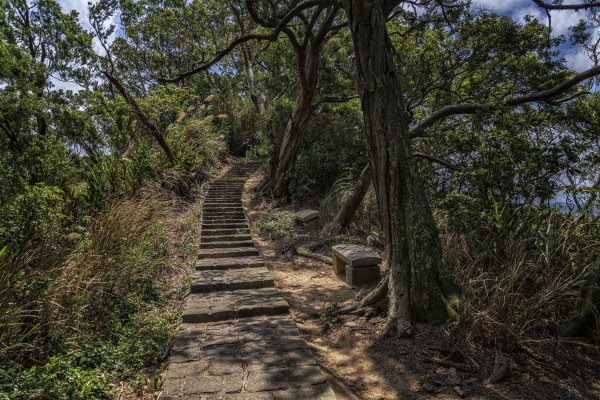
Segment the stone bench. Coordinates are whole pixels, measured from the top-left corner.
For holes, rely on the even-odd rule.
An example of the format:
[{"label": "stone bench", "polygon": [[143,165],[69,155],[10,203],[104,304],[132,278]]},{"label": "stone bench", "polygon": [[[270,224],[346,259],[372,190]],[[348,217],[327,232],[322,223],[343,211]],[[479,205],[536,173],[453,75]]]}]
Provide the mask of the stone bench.
[{"label": "stone bench", "polygon": [[316,220],[320,217],[320,213],[318,211],[310,209],[306,209],[308,210],[303,210],[296,213],[295,216],[296,222],[301,225],[303,225]]},{"label": "stone bench", "polygon": [[332,247],[332,258],[334,270],[337,275],[345,272],[345,281],[350,285],[360,284],[364,283],[377,282],[380,278],[380,270],[379,265],[383,259],[378,255],[357,245],[349,244],[341,244]]}]

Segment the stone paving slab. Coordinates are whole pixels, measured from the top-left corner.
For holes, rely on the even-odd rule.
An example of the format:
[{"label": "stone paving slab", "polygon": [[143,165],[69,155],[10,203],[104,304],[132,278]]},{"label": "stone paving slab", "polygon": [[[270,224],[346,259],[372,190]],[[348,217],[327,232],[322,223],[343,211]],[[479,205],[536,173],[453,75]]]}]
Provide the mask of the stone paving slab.
[{"label": "stone paving slab", "polygon": [[160,399],[181,399],[185,398],[206,399],[253,399],[336,400],[335,395],[327,383],[310,350],[306,347],[294,322],[288,317],[258,317],[232,320],[223,322],[183,325],[175,335],[169,366],[164,374],[165,382]]},{"label": "stone paving slab", "polygon": [[180,328],[175,335],[160,399],[231,400],[336,400],[335,396],[293,321],[288,315],[289,304],[273,286],[273,280],[251,238],[241,201],[241,192],[247,176],[255,167],[238,164],[210,188],[204,207],[199,254],[195,272],[192,278],[191,293],[187,299]]},{"label": "stone paving slab", "polygon": [[238,235],[234,234],[233,235],[229,234],[231,235],[222,235],[206,237],[202,237],[201,243],[215,242],[236,241],[243,241],[252,240],[252,239],[251,235],[247,234],[242,234]]},{"label": "stone paving slab", "polygon": [[200,248],[220,248],[243,247],[253,247],[255,243],[251,240],[233,240],[229,241],[222,241],[204,242],[200,243]]},{"label": "stone paving slab", "polygon": [[232,290],[273,287],[273,280],[269,272],[266,267],[258,267],[256,268],[245,268],[225,270],[212,270],[196,271],[193,276],[191,289],[192,293],[206,292],[220,290]]},{"label": "stone paving slab", "polygon": [[228,222],[216,221],[218,222],[211,221],[207,221],[202,224],[202,228],[205,229],[213,229],[234,228],[246,228],[248,227],[246,223],[244,222]]},{"label": "stone paving slab", "polygon": [[217,269],[223,270],[225,269],[240,268],[244,268],[261,267],[265,265],[263,259],[259,257],[245,257],[240,259],[232,258],[220,258],[206,259],[198,260],[195,265],[196,270]]},{"label": "stone paving slab", "polygon": [[182,323],[194,323],[219,321],[228,319],[249,317],[263,315],[274,315],[287,313],[289,309],[289,304],[274,287],[265,289],[256,289],[190,294],[187,299],[182,316]]},{"label": "stone paving slab", "polygon": [[254,247],[249,248],[247,247],[241,247],[237,248],[203,248],[199,250],[198,255],[198,259],[213,258],[239,257],[252,256],[258,256],[259,254],[258,250]]},{"label": "stone paving slab", "polygon": [[248,233],[249,233],[249,228],[224,228],[220,229],[203,229],[201,232],[201,237],[203,238],[209,236],[233,235]]}]

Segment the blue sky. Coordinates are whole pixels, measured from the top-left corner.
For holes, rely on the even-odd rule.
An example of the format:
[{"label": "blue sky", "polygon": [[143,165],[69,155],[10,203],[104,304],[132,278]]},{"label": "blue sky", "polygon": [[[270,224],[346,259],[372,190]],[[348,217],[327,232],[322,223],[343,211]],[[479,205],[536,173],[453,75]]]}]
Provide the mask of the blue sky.
[{"label": "blue sky", "polygon": [[[539,20],[547,24],[547,16],[545,12],[538,7],[530,0],[472,0],[473,8],[481,8],[509,16],[514,20],[518,22],[523,22],[523,18],[527,15],[535,16]],[[574,11],[552,11],[553,36],[564,35],[568,38],[568,28],[574,25],[581,19],[585,19],[587,15],[582,11],[578,12]],[[592,64],[588,57],[578,52],[577,49],[567,45],[565,45],[560,49],[569,67],[574,69],[580,71],[590,68]],[[80,21],[86,29],[91,30],[91,26],[89,25],[87,0],[57,0],[64,11],[76,10],[79,14]],[[74,84],[57,81],[55,79],[54,83],[57,88],[62,88],[74,90],[79,90],[78,86]],[[102,49],[97,42],[95,44],[96,50],[101,53]],[[567,0],[567,3],[572,2]]]},{"label": "blue sky", "polygon": [[[546,12],[537,6],[530,0],[472,0],[473,7],[478,8],[482,8],[493,11],[497,13],[509,16],[514,20],[518,22],[523,22],[523,18],[527,15],[531,15],[535,17],[540,21],[547,24],[548,20]],[[553,36],[564,35],[568,40],[569,34],[569,27],[577,24],[580,19],[586,19],[586,15],[584,11],[551,11]],[[566,60],[569,67],[579,72],[592,67],[592,62],[586,55],[582,54],[576,49],[566,44],[561,49],[563,56]],[[568,0],[564,3],[574,3]]]}]

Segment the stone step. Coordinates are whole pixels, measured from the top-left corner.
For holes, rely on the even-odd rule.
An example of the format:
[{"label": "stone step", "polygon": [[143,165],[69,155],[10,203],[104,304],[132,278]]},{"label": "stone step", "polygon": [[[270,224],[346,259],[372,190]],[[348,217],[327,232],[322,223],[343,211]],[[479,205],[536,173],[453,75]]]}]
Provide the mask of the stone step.
[{"label": "stone step", "polygon": [[[336,396],[317,363],[312,352],[308,349],[295,323],[289,316],[276,315],[245,318],[233,320],[182,325],[173,338],[173,346],[168,366],[164,374],[163,390],[158,400],[209,399],[246,400],[281,399],[306,400],[336,400]],[[226,393],[221,395],[214,393]]]},{"label": "stone step", "polygon": [[218,229],[216,228],[212,228],[207,225],[222,224],[244,224],[243,230],[248,228],[248,224],[245,218],[219,218],[215,219],[213,218],[209,218],[204,220],[203,219],[202,225],[203,229]]},{"label": "stone step", "polygon": [[[222,217],[218,218],[203,218],[202,222],[204,227],[204,224],[226,224],[230,223],[237,224],[241,223],[245,225],[243,229],[247,229],[248,227],[247,221],[243,218],[237,218]],[[206,228],[209,229],[213,229],[211,228]]]},{"label": "stone step", "polygon": [[204,211],[205,210],[223,207],[231,207],[242,208],[243,210],[243,206],[241,201],[237,201],[235,202],[210,202],[212,203],[205,202],[203,206]]},{"label": "stone step", "polygon": [[261,267],[265,265],[263,260],[259,257],[245,257],[240,259],[228,258],[220,258],[202,259],[197,261],[195,265],[195,270],[211,270],[209,269],[221,270],[241,268],[250,268]]},{"label": "stone step", "polygon": [[211,229],[230,228],[247,228],[248,224],[244,222],[237,222],[233,223],[229,222],[224,222],[226,223],[203,223],[202,225],[202,229]]},{"label": "stone step", "polygon": [[237,221],[242,221],[246,222],[246,217],[243,213],[241,214],[221,214],[210,213],[202,215],[202,219],[204,221],[217,221],[219,222],[228,221],[232,222]]},{"label": "stone step", "polygon": [[210,214],[214,212],[233,212],[244,213],[244,208],[240,205],[236,206],[219,206],[203,207],[203,210],[204,214]]},{"label": "stone step", "polygon": [[210,322],[265,315],[275,315],[288,313],[289,305],[277,290],[273,288],[266,288],[264,289],[246,289],[231,291],[225,291],[202,293],[193,293],[188,296],[182,317],[182,323],[195,323]]},{"label": "stone step", "polygon": [[213,236],[230,235],[236,235],[240,234],[249,233],[249,228],[243,228],[245,229],[239,228],[233,229],[227,228],[224,228],[220,229],[206,229],[202,230],[201,235],[202,238]]},{"label": "stone step", "polygon": [[222,290],[258,289],[259,288],[273,287],[274,284],[269,272],[266,267],[259,267],[255,268],[243,268],[227,270],[208,270],[196,271],[192,278],[191,293],[201,293]]},{"label": "stone step", "polygon": [[207,201],[215,202],[219,203],[220,202],[222,203],[235,201],[240,199],[240,196],[228,197],[219,197],[209,196],[208,198],[207,196]]},{"label": "stone step", "polygon": [[201,243],[219,242],[234,241],[243,241],[250,240],[252,239],[250,235],[245,235],[241,234],[243,235],[220,235],[209,237],[202,237],[201,239]]},{"label": "stone step", "polygon": [[228,248],[253,247],[255,243],[251,240],[245,240],[239,241],[220,241],[200,243],[200,248],[204,249],[215,248]]},{"label": "stone step", "polygon": [[208,210],[204,210],[203,212],[203,216],[244,216],[245,214],[243,210],[224,210],[226,211],[215,209],[212,209]]},{"label": "stone step", "polygon": [[259,254],[258,250],[253,247],[248,248],[246,247],[241,247],[237,248],[200,249],[198,253],[198,259],[211,258],[218,258],[237,257],[254,256],[258,256]]}]

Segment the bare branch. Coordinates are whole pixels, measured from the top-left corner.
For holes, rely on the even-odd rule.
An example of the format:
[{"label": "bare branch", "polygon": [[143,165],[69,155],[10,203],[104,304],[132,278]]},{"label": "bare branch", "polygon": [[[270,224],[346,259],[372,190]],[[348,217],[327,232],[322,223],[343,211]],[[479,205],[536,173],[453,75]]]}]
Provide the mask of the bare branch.
[{"label": "bare branch", "polygon": [[542,101],[547,102],[553,97],[566,91],[584,80],[591,78],[600,74],[600,66],[596,66],[581,73],[549,89],[521,96],[513,97],[499,103],[465,103],[447,106],[433,113],[426,117],[410,129],[409,134],[411,138],[422,136],[427,128],[440,120],[452,115],[467,114],[474,114],[480,111],[496,109],[505,106],[515,106],[523,104]]}]

